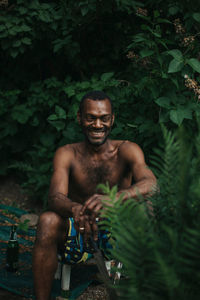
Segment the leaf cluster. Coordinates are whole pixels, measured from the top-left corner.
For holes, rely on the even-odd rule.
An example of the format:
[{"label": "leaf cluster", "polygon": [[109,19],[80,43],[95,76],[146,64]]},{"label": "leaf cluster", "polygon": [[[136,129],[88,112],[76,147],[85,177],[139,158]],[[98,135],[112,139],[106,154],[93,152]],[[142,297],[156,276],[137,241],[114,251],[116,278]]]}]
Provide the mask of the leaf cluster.
[{"label": "leaf cluster", "polygon": [[35,0],[28,1],[10,0],[7,5],[1,6],[0,21],[1,74],[0,85],[0,159],[1,164],[0,175],[6,175],[14,171],[34,197],[43,200],[48,188],[53,154],[58,147],[64,144],[76,142],[83,138],[76,120],[76,116],[81,97],[90,90],[104,90],[113,100],[116,117],[110,138],[131,140],[139,144],[148,157],[153,146],[158,145],[161,139],[161,123],[169,129],[173,129],[183,124],[192,132],[196,130],[194,119],[195,112],[199,117],[200,111],[199,101],[200,95],[200,74],[199,52],[200,25],[199,2],[195,0],[192,7],[187,0],[181,1],[150,1],[114,0],[110,1],[90,0],[73,1]]},{"label": "leaf cluster", "polygon": [[109,190],[107,186],[107,194],[112,196],[113,207],[107,206],[104,215],[107,220],[102,223],[109,227],[114,245],[110,255],[117,260],[122,262],[123,266],[122,274],[125,279],[122,279],[116,287],[119,291],[120,299],[136,299],[140,300],[151,299],[161,300],[186,299],[199,299],[199,263],[200,253],[199,249],[200,233],[200,221],[199,214],[200,210],[199,167],[199,141],[200,133],[196,134],[192,140],[187,134],[187,130],[182,128],[175,133],[170,132],[163,128],[163,147],[156,150],[152,163],[157,171],[157,176],[160,187],[160,193],[154,195],[151,199],[154,209],[154,216],[149,214],[145,198],[138,203],[133,198],[122,204],[121,200],[115,201],[116,188]]}]

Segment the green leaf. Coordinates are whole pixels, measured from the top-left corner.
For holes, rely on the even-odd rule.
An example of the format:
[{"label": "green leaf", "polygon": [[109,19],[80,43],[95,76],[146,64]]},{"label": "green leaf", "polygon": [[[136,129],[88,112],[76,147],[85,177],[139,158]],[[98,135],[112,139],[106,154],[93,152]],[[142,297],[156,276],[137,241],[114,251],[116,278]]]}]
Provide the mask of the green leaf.
[{"label": "green leaf", "polygon": [[198,22],[200,22],[200,13],[194,13],[193,15],[193,19],[197,21]]},{"label": "green leaf", "polygon": [[171,80],[175,85],[178,90],[179,88],[179,84],[177,78],[171,78]]},{"label": "green leaf", "polygon": [[155,51],[148,49],[144,49],[140,51],[140,54],[142,58],[149,56],[150,56],[155,53],[153,52]]},{"label": "green leaf", "polygon": [[88,7],[89,6],[85,6],[81,7],[81,13],[83,17],[87,14],[89,10]]},{"label": "green leaf", "polygon": [[31,27],[24,24],[21,26],[21,31],[23,31],[27,32],[32,30]]},{"label": "green leaf", "polygon": [[140,34],[136,34],[133,38],[133,41],[137,43],[144,41],[146,41],[146,36],[142,33],[138,33]]},{"label": "green leaf", "polygon": [[25,219],[23,223],[21,221],[18,225],[18,229],[23,230],[21,231],[27,232],[29,228],[29,224],[30,220],[26,219]]},{"label": "green leaf", "polygon": [[157,21],[157,23],[165,23],[170,24],[173,23],[169,21],[169,20],[161,18],[158,18]]},{"label": "green leaf", "polygon": [[38,126],[39,125],[39,121],[37,117],[34,117],[32,121],[31,120],[31,125],[34,126]]},{"label": "green leaf", "polygon": [[21,45],[21,41],[19,40],[13,42],[13,47],[19,47]]},{"label": "green leaf", "polygon": [[19,54],[18,50],[12,49],[10,50],[10,54],[13,58],[17,57],[18,53]]},{"label": "green leaf", "polygon": [[102,81],[106,81],[112,78],[114,74],[114,72],[108,72],[110,73],[106,73],[102,74],[101,79]]},{"label": "green leaf", "polygon": [[27,37],[25,37],[21,40],[22,42],[23,43],[27,45],[31,45],[31,39]]},{"label": "green leaf", "polygon": [[200,73],[200,63],[197,59],[193,58],[189,59],[187,62],[193,69],[194,70],[199,73]]},{"label": "green leaf", "polygon": [[155,102],[160,106],[168,109],[171,108],[170,102],[170,98],[166,97],[161,97],[155,100]]},{"label": "green leaf", "polygon": [[49,121],[53,121],[58,120],[58,116],[56,114],[52,114],[46,119]]},{"label": "green leaf", "polygon": [[56,115],[57,115],[59,119],[66,119],[66,114],[65,110],[61,107],[57,105],[56,105],[55,109]]},{"label": "green leaf", "polygon": [[153,11],[154,17],[156,18],[160,16],[160,12],[158,10],[154,10],[156,11]]},{"label": "green leaf", "polygon": [[14,27],[12,28],[11,28],[8,30],[9,34],[14,36],[15,34],[16,36],[16,31]]},{"label": "green leaf", "polygon": [[13,119],[17,121],[22,124],[28,123],[27,122],[31,115],[32,117],[33,112],[32,110],[28,108],[24,105],[18,105],[14,107],[13,110],[11,114]]},{"label": "green leaf", "polygon": [[179,7],[175,6],[173,6],[168,9],[170,10],[168,10],[170,15],[174,15],[178,13],[179,11]]},{"label": "green leaf", "polygon": [[173,59],[170,63],[168,69],[168,73],[174,73],[180,71],[183,67],[184,66],[183,61],[178,61],[180,60]]},{"label": "green leaf", "polygon": [[64,45],[62,41],[59,43],[57,43],[55,44],[53,49],[54,53],[57,53],[63,46]]},{"label": "green leaf", "polygon": [[88,81],[84,81],[79,83],[81,84],[79,85],[81,89],[86,89],[90,88],[90,82]]},{"label": "green leaf", "polygon": [[160,38],[162,36],[161,33],[154,31],[152,31],[152,34],[156,37]]},{"label": "green leaf", "polygon": [[45,134],[41,134],[40,138],[40,142],[46,147],[49,147],[54,144],[55,140],[55,135],[48,133],[50,134],[46,133]]},{"label": "green leaf", "polygon": [[4,25],[0,25],[0,31],[4,31],[5,30],[5,26]]},{"label": "green leaf", "polygon": [[68,97],[70,97],[74,95],[75,95],[75,91],[73,87],[70,86],[68,87],[63,88],[64,92],[66,93]]},{"label": "green leaf", "polygon": [[133,128],[137,128],[138,126],[139,125],[135,125],[133,124],[127,123],[126,125],[129,127]]},{"label": "green leaf", "polygon": [[65,126],[65,122],[63,121],[58,120],[56,121],[50,121],[48,120],[50,124],[54,127],[59,131],[63,130]]},{"label": "green leaf", "polygon": [[173,49],[173,50],[168,51],[168,55],[169,54],[175,58],[173,59],[180,60],[182,61],[183,60],[183,56],[181,51],[177,49]]},{"label": "green leaf", "polygon": [[26,14],[28,10],[26,9],[28,8],[23,7],[19,7],[18,9],[21,15],[22,15]]},{"label": "green leaf", "polygon": [[50,23],[51,22],[51,18],[48,12],[44,10],[40,10],[39,12],[39,16],[40,20],[41,20],[46,23]]},{"label": "green leaf", "polygon": [[180,126],[185,118],[188,119],[192,119],[192,113],[191,109],[186,109],[188,108],[179,107],[181,108],[177,108],[177,110],[171,110],[170,113],[170,117],[171,121],[178,125],[179,126]]}]

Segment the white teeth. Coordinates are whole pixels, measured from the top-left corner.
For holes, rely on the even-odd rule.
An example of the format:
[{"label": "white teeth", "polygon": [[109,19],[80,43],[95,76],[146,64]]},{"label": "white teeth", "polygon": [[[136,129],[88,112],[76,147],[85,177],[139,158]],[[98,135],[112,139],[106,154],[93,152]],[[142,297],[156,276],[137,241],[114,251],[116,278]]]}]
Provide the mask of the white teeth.
[{"label": "white teeth", "polygon": [[91,135],[96,136],[100,136],[104,135],[104,132],[97,132],[93,131],[92,130]]}]

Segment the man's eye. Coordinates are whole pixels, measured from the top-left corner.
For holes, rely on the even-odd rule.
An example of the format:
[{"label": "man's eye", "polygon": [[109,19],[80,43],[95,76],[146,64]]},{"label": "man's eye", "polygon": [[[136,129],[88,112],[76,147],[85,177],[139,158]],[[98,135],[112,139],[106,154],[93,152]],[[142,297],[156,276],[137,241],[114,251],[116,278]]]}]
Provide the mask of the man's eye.
[{"label": "man's eye", "polygon": [[90,122],[94,121],[95,118],[91,116],[88,116],[87,115],[86,120]]},{"label": "man's eye", "polygon": [[104,122],[108,122],[110,120],[110,116],[104,116],[101,120]]}]

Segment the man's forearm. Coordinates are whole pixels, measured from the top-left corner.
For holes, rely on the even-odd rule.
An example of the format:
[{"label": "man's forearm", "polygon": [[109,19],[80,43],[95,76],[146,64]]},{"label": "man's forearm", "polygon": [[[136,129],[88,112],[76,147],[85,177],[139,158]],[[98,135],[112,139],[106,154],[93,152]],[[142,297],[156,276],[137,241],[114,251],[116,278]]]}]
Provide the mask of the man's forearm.
[{"label": "man's forearm", "polygon": [[147,178],[140,181],[130,187],[126,189],[121,190],[117,193],[117,197],[119,197],[122,193],[124,194],[123,199],[123,201],[125,201],[130,198],[139,199],[140,195],[145,198],[152,196],[158,189],[157,186],[156,180]]},{"label": "man's forearm", "polygon": [[72,208],[75,206],[80,205],[80,204],[71,200],[65,195],[57,192],[58,193],[51,194],[49,195],[49,199],[48,203],[49,205],[49,209],[52,210],[61,216],[65,218],[66,217],[72,217]]}]

